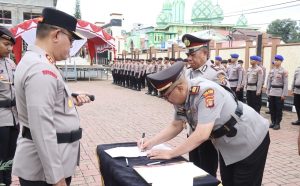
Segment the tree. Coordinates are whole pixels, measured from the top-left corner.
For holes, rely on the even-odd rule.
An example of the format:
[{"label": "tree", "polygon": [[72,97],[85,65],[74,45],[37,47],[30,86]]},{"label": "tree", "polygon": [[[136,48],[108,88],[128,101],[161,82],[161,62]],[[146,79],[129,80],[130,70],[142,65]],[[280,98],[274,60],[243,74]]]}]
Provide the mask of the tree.
[{"label": "tree", "polygon": [[80,0],[76,0],[75,9],[74,17],[78,18],[76,19],[81,19],[81,15],[80,4]]},{"label": "tree", "polygon": [[289,19],[285,19],[281,20],[277,19],[269,24],[268,26],[267,33],[272,35],[274,36],[281,37],[283,41],[287,43],[292,42],[300,42],[300,28],[297,26],[297,22],[293,20]]}]

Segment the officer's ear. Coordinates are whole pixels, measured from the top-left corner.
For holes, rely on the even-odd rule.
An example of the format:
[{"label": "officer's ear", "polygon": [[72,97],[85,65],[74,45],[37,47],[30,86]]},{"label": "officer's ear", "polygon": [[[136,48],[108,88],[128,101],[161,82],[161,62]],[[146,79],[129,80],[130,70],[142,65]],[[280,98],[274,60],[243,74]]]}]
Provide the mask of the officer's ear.
[{"label": "officer's ear", "polygon": [[57,43],[59,40],[59,34],[60,30],[58,29],[56,29],[50,32],[50,39],[55,43]]}]

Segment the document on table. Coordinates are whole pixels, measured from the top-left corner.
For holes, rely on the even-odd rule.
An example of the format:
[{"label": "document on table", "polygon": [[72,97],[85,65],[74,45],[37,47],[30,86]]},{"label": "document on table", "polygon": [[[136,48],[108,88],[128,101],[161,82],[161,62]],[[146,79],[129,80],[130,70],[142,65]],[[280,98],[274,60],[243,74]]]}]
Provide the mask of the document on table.
[{"label": "document on table", "polygon": [[[149,151],[140,152],[142,151],[136,146],[132,146],[128,147],[117,147],[105,150],[106,153],[109,154],[112,158],[121,157],[136,157],[147,156],[147,152]],[[160,144],[155,146],[150,150],[158,149],[156,150],[170,150],[172,149],[168,146],[164,144]]]},{"label": "document on table", "polygon": [[197,177],[203,177],[207,175],[208,175],[208,173],[194,165],[192,162],[178,162],[178,163],[150,166],[139,166],[133,167],[136,172],[148,183],[153,185],[154,186],[161,186],[165,185],[180,186],[184,185],[187,186],[192,186],[193,184],[193,179]]}]

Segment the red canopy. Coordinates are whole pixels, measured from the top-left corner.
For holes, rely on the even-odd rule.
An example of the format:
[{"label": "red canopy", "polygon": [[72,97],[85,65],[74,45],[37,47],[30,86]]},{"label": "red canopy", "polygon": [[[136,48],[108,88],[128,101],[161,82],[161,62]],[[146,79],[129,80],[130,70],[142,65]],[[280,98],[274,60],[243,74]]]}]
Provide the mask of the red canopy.
[{"label": "red canopy", "polygon": [[[76,31],[78,32],[86,38],[86,40],[77,40],[73,43],[73,47],[70,50],[70,57],[77,53],[80,48],[87,42],[91,60],[93,60],[95,56],[96,52],[96,48],[99,48],[101,52],[108,50],[114,50],[115,55],[115,49],[114,38],[106,32],[102,28],[95,25],[86,21],[78,20],[77,25]],[[36,29],[39,18],[34,19],[28,20],[24,22],[19,24],[11,29],[11,33],[12,32],[16,39],[16,43],[13,48],[13,52],[14,52],[17,64],[20,61],[22,52],[22,38],[27,44],[31,45],[34,44],[36,33]]]}]

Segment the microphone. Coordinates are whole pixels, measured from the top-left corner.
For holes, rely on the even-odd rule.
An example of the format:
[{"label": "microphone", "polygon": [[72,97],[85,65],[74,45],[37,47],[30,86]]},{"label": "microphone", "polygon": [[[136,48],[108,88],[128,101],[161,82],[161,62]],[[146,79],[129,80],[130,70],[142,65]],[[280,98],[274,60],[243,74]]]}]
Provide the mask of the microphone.
[{"label": "microphone", "polygon": [[[95,100],[95,96],[93,95],[86,94],[84,95],[88,96],[91,101],[94,101]],[[76,98],[79,94],[75,93],[72,93],[71,96]]]}]

